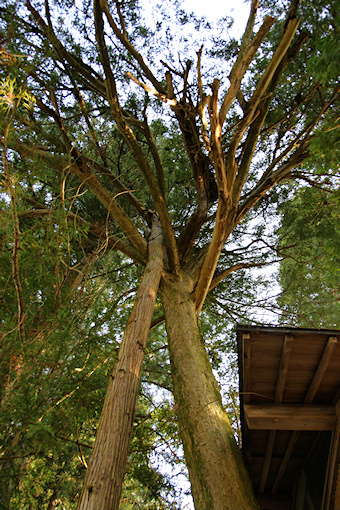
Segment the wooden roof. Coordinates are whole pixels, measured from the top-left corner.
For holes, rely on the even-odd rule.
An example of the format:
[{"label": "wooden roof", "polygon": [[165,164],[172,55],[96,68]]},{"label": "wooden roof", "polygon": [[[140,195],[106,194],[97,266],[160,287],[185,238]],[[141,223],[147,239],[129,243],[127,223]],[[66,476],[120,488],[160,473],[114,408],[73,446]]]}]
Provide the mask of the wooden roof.
[{"label": "wooden roof", "polygon": [[[318,510],[340,510],[340,450],[339,443],[340,419],[340,331],[313,330],[294,328],[270,327],[250,327],[238,326],[237,331],[240,383],[240,399],[242,430],[242,448],[258,501],[262,510],[300,508],[294,504],[302,475],[308,472],[310,488],[304,491],[308,506],[303,508]],[[313,472],[319,473],[325,472],[319,492],[321,500],[315,506],[310,492],[317,491],[317,482],[313,483]]]}]

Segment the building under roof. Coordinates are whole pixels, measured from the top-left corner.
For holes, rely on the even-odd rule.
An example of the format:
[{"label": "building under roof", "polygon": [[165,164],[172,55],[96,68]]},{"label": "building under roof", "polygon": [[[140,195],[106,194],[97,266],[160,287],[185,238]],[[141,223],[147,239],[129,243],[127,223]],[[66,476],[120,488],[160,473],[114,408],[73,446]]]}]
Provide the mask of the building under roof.
[{"label": "building under roof", "polygon": [[255,494],[261,510],[340,510],[340,447],[339,443],[340,423],[340,331],[315,330],[277,327],[237,326],[237,336],[240,382],[240,400],[242,435],[242,450],[253,484]]}]

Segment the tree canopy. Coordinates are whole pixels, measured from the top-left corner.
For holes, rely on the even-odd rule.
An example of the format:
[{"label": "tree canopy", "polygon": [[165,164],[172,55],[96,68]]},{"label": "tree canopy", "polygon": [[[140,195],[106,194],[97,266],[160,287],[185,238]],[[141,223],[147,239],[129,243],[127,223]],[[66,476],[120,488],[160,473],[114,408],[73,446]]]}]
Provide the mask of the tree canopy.
[{"label": "tree canopy", "polygon": [[[95,0],[91,2],[5,0],[0,10],[1,206],[1,332],[1,508],[76,508],[94,440],[108,382],[121,360],[122,335],[149,271],[153,273],[153,241],[161,240],[163,257],[155,292],[147,346],[141,345],[144,361],[133,423],[120,508],[181,508],[176,486],[160,465],[169,460],[175,472],[185,472],[180,434],[193,488],[196,484],[183,424],[189,417],[182,411],[179,370],[171,344],[179,332],[172,331],[170,287],[182,277],[198,318],[197,326],[213,368],[233,380],[234,345],[229,333],[237,321],[257,320],[253,304],[265,297],[268,284],[261,268],[280,265],[278,282],[284,292],[277,301],[284,323],[332,328],[339,327],[338,221],[339,201],[338,191],[339,107],[338,61],[339,25],[334,2],[272,2],[251,0],[248,22],[241,42],[229,37],[230,18],[221,19],[215,26],[183,10],[179,2],[153,7],[153,19],[144,18],[142,2]],[[196,508],[203,508],[198,494],[202,489],[193,489]],[[159,233],[154,236],[156,220],[160,222]]]}]

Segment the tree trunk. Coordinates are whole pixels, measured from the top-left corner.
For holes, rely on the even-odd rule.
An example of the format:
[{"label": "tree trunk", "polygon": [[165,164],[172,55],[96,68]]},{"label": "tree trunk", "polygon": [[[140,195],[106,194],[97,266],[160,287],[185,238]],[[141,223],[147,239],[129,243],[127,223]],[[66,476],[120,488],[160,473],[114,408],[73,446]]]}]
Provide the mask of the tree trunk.
[{"label": "tree trunk", "polygon": [[192,494],[196,510],[250,510],[258,509],[253,493],[250,480],[237,445],[226,413],[222,405],[220,392],[215,378],[212,372],[211,365],[200,334],[193,296],[193,281],[183,273],[178,277],[165,275],[161,287],[169,346],[175,403],[191,485]]},{"label": "tree trunk", "polygon": [[126,327],[113,372],[110,378],[109,384],[97,431],[95,445],[86,474],[83,488],[78,505],[78,510],[118,510],[122,484],[128,453],[129,441],[131,433],[138,389],[148,334],[163,266],[162,235],[158,219],[154,218],[151,236],[149,243],[149,261],[147,265],[138,291],[134,307]]}]

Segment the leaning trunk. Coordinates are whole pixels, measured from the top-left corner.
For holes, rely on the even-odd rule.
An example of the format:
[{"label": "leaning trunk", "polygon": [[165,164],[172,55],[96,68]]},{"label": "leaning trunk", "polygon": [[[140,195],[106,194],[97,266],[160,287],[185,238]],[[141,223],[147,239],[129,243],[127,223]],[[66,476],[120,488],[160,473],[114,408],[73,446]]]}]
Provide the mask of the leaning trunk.
[{"label": "leaning trunk", "polygon": [[158,220],[154,219],[149,248],[149,261],[146,267],[136,298],[134,307],[126,327],[113,372],[110,378],[109,384],[100,418],[93,452],[87,470],[83,488],[78,505],[78,510],[118,510],[122,485],[128,453],[129,441],[132,427],[137,395],[148,334],[150,326],[163,265],[162,236]]},{"label": "leaning trunk", "polygon": [[200,333],[192,294],[193,284],[189,277],[182,273],[179,277],[167,276],[162,279],[162,297],[166,321],[172,373],[174,395],[185,456],[189,472],[192,492],[196,510],[250,510],[258,509],[252,490],[251,483],[238,448],[226,413],[222,405],[220,392],[209,361]]}]

